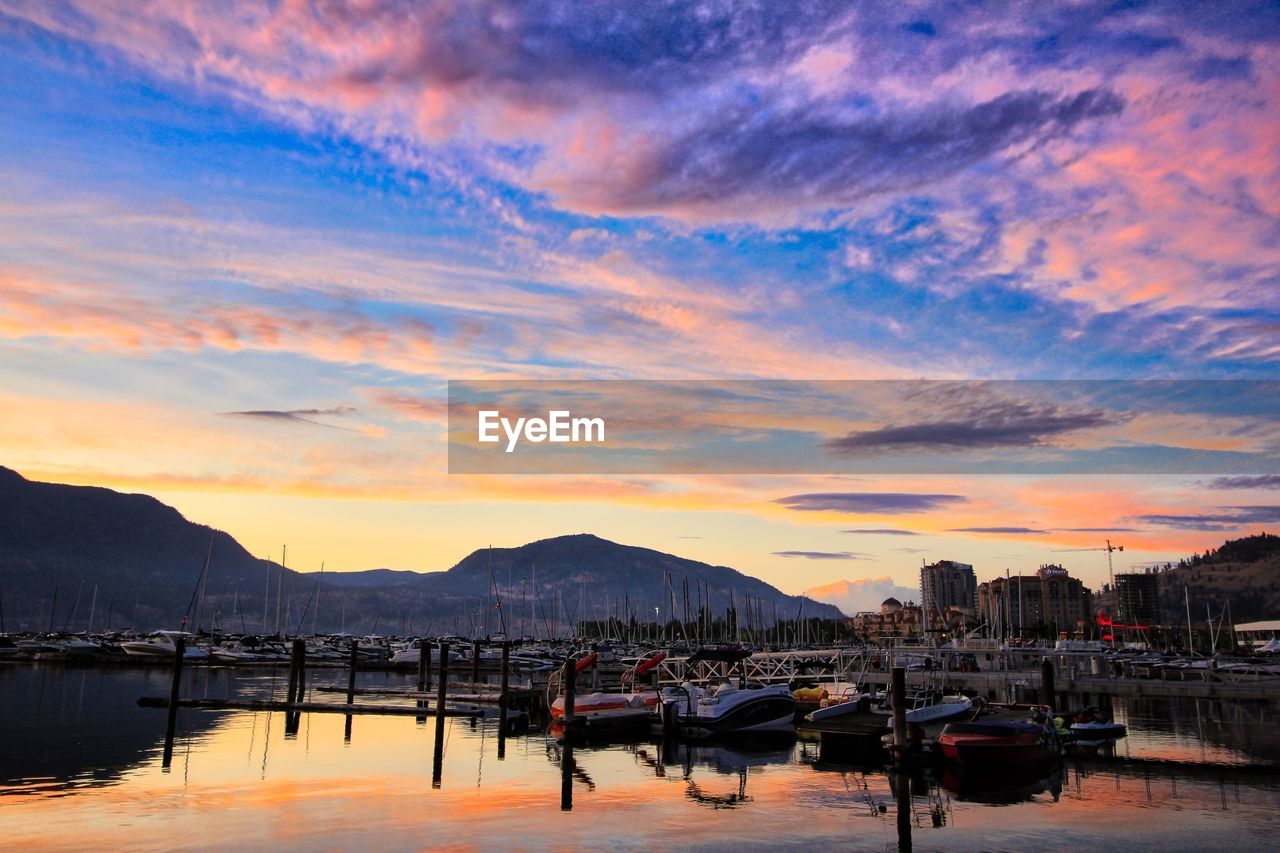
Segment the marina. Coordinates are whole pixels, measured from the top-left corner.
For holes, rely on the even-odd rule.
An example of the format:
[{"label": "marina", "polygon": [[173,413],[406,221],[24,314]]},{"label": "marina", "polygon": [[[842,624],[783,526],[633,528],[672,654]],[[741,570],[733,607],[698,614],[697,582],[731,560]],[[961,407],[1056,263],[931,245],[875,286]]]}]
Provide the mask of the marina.
[{"label": "marina", "polygon": [[[83,667],[33,662],[0,667],[4,720],[0,822],[12,843],[62,847],[94,820],[109,816],[98,839],[150,848],[207,848],[203,815],[223,802],[235,803],[219,820],[219,843],[246,847],[375,845],[381,848],[651,849],[679,836],[682,848],[772,849],[823,844],[839,849],[1058,849],[1075,845],[1187,848],[1231,832],[1235,849],[1265,849],[1280,820],[1275,810],[1280,742],[1273,728],[1280,706],[1274,701],[1116,698],[1112,711],[1129,732],[1110,752],[1066,755],[1059,763],[990,779],[945,764],[923,763],[898,770],[885,752],[850,753],[801,728],[797,734],[723,740],[689,740],[648,733],[604,742],[561,740],[539,724],[514,737],[503,732],[496,708],[479,715],[435,719],[415,713],[416,672],[358,671],[354,706],[397,704],[418,721],[376,712],[344,721],[340,715],[273,711],[180,709],[171,751],[164,748],[165,714],[137,705],[143,695],[163,695],[171,672],[159,667]],[[180,694],[206,703],[281,702],[290,681],[282,668],[186,667]],[[306,702],[347,690],[346,673],[324,667],[308,679]]]}]

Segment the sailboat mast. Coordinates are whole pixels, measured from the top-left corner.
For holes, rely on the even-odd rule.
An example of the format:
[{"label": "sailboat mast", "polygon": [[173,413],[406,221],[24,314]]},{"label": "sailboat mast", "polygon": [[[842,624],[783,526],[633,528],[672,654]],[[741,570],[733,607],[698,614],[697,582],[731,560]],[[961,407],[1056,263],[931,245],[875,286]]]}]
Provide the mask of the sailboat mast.
[{"label": "sailboat mast", "polygon": [[282,557],[281,568],[278,579],[275,633],[277,637],[281,636],[281,616],[283,600],[283,588],[285,568],[287,561],[287,545],[282,546]]}]

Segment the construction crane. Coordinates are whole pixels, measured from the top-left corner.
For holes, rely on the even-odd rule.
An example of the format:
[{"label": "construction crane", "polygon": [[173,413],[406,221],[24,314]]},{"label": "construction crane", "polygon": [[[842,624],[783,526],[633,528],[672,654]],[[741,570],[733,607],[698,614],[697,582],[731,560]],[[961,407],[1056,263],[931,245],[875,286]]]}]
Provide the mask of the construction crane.
[{"label": "construction crane", "polygon": [[1110,540],[1106,540],[1106,547],[1065,549],[1055,549],[1054,553],[1071,552],[1088,552],[1105,551],[1107,554],[1109,583],[1111,590],[1115,589],[1112,555],[1115,551],[1123,552],[1125,548],[1121,545],[1113,545]]}]

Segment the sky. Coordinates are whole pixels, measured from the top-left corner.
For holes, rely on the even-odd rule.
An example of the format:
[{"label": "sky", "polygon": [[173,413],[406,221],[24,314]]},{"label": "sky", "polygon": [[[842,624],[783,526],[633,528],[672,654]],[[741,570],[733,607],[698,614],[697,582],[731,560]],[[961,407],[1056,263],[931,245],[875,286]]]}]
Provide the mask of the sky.
[{"label": "sky", "polygon": [[[582,531],[740,569],[792,592],[845,579],[885,578],[914,587],[920,559],[972,562],[980,579],[1058,561],[1097,587],[1106,576],[1105,553],[1057,550],[1125,543],[1117,568],[1173,559],[1280,522],[1275,471],[1136,474],[590,473],[554,476],[448,473],[445,394],[449,380],[642,379],[1280,379],[1280,6],[1275,3],[911,3],[301,2],[264,3],[0,0],[0,462],[30,478],[147,492],[273,558],[287,542],[293,568],[443,570],[473,550]],[[1236,439],[1276,452],[1267,415],[1205,414],[1198,446]],[[1030,447],[1053,443],[1073,428],[1023,436]],[[885,420],[856,433],[882,437],[904,425]],[[1147,421],[1147,436],[1188,430]],[[827,441],[856,432],[828,424]]]}]

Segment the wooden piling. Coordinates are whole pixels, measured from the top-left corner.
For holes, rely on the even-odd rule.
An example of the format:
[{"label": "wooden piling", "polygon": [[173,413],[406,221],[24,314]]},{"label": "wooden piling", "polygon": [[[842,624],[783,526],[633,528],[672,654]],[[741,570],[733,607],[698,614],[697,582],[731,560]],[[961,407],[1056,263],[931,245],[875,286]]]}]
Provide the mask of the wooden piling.
[{"label": "wooden piling", "polygon": [[418,665],[417,692],[425,692],[429,687],[430,653],[430,649],[425,639],[419,639],[419,661]]},{"label": "wooden piling", "polygon": [[[910,778],[906,769],[900,767],[894,771],[896,802],[896,819],[898,838],[898,853],[911,853],[913,848],[912,841],[912,816],[910,782]],[[894,672],[901,671],[895,668]]]},{"label": "wooden piling", "polygon": [[508,721],[510,656],[511,645],[509,641],[503,640],[501,647],[502,652],[500,678],[499,711],[498,760],[505,760],[505,745]]},{"label": "wooden piling", "polygon": [[346,699],[346,704],[353,704],[355,694],[358,664],[358,641],[353,640],[350,645],[350,650],[348,680]]},{"label": "wooden piling", "polygon": [[573,747],[566,738],[561,759],[561,811],[572,811],[572,793],[574,764]]},{"label": "wooden piling", "polygon": [[599,689],[599,644],[593,643],[591,647],[591,652],[593,656],[592,671],[592,690],[595,691]]},{"label": "wooden piling", "polygon": [[167,770],[171,766],[179,700],[182,672],[185,655],[185,637],[178,636],[174,638],[175,649],[169,696],[169,702],[164,749],[162,759],[162,769]]},{"label": "wooden piling", "polygon": [[285,703],[293,703],[296,689],[298,674],[298,650],[296,640],[292,647],[290,661],[288,679],[285,698]]},{"label": "wooden piling", "polygon": [[1056,707],[1055,678],[1054,666],[1051,658],[1044,657],[1041,664],[1041,704],[1047,705],[1052,709]]},{"label": "wooden piling", "polygon": [[447,685],[448,681],[449,649],[449,645],[446,641],[439,644],[439,652],[440,656],[438,676],[437,695],[436,703],[438,708],[443,708],[446,700]]},{"label": "wooden piling", "polygon": [[907,746],[906,702],[905,691],[905,669],[901,667],[893,667],[891,674],[891,692],[892,714],[893,746],[896,759],[900,761],[905,753]]},{"label": "wooden piling", "polygon": [[297,663],[297,677],[295,693],[290,701],[296,704],[303,702],[305,695],[306,671],[306,650],[305,641],[296,638],[293,642],[293,653]]},{"label": "wooden piling", "polygon": [[574,708],[576,689],[576,671],[577,655],[570,655],[564,665],[563,675],[564,691],[564,709],[563,722],[566,727],[572,723],[574,718]]},{"label": "wooden piling", "polygon": [[473,685],[479,683],[480,654],[481,645],[478,640],[473,640],[471,646],[471,676],[470,680]]},{"label": "wooden piling", "polygon": [[[441,789],[442,779],[444,740],[444,717],[441,715],[436,718],[434,738],[432,781],[432,789]],[[445,683],[442,678],[441,684]]]}]

